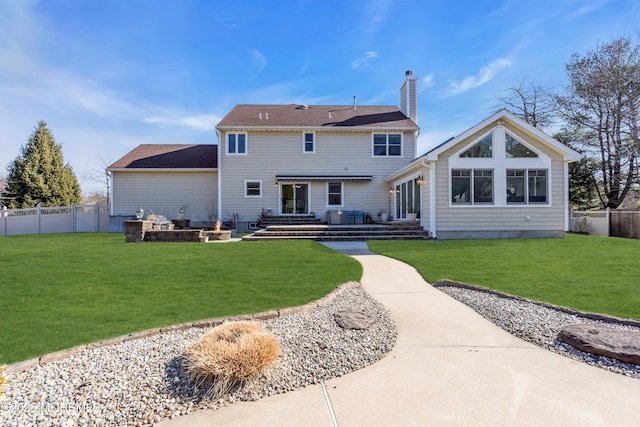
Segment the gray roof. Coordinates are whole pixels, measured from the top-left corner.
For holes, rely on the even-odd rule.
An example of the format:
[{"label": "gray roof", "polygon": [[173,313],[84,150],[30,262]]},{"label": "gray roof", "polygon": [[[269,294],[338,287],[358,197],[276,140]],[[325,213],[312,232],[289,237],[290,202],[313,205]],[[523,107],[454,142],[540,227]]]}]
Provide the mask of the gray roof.
[{"label": "gray roof", "polygon": [[108,169],[213,169],[217,168],[217,145],[161,144],[142,144],[137,147],[109,166]]},{"label": "gray roof", "polygon": [[296,104],[280,105],[261,105],[239,104],[234,107],[222,120],[216,127],[223,129],[244,128],[350,128],[419,130],[418,125],[412,120],[407,117],[395,106],[358,106],[355,110],[352,106],[322,105],[300,105]]}]

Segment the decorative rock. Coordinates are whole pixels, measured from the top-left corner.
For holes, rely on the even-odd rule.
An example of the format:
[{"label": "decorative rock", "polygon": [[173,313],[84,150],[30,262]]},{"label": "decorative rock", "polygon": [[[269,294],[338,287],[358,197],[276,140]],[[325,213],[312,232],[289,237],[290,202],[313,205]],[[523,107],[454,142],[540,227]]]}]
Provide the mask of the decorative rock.
[{"label": "decorative rock", "polygon": [[634,330],[626,330],[614,328],[606,325],[596,324],[572,324],[564,327],[559,334],[559,339],[564,342],[582,351],[619,360],[626,363],[631,363],[640,365],[640,331]]},{"label": "decorative rock", "polygon": [[337,324],[344,329],[352,329],[361,330],[366,329],[375,321],[374,317],[366,313],[359,311],[348,310],[334,313],[334,318]]}]

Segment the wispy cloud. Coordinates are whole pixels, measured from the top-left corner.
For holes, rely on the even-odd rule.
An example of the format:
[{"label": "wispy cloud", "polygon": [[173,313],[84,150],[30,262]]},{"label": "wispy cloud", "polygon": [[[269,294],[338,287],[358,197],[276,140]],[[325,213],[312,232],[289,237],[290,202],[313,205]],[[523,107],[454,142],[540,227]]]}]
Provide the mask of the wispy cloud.
[{"label": "wispy cloud", "polygon": [[457,81],[452,81],[449,85],[447,93],[448,96],[452,96],[460,94],[485,84],[492,80],[500,71],[512,65],[512,60],[507,58],[501,58],[495,61],[494,61],[483,67],[474,75],[465,77],[461,80]]},{"label": "wispy cloud", "polygon": [[256,49],[250,49],[249,52],[252,58],[254,70],[252,77],[253,78],[257,77],[267,66],[267,60],[261,52]]},{"label": "wispy cloud", "polygon": [[419,89],[418,87],[419,92],[421,92],[434,86],[435,84],[434,77],[431,73],[419,80]]},{"label": "wispy cloud", "polygon": [[352,62],[352,68],[356,69],[361,68],[366,68],[374,61],[379,57],[379,54],[375,51],[367,51],[363,57],[357,59]]},{"label": "wispy cloud", "polygon": [[373,34],[377,32],[381,29],[381,24],[387,20],[389,15],[389,9],[391,8],[393,1],[391,0],[376,0],[368,2],[366,11],[364,15],[367,23],[368,21],[367,31],[369,34]]},{"label": "wispy cloud", "polygon": [[216,115],[208,115],[202,114],[198,115],[181,117],[177,117],[173,115],[165,116],[158,116],[148,117],[143,120],[147,123],[164,126],[171,126],[191,128],[196,130],[209,131],[214,129],[216,124],[222,119]]}]

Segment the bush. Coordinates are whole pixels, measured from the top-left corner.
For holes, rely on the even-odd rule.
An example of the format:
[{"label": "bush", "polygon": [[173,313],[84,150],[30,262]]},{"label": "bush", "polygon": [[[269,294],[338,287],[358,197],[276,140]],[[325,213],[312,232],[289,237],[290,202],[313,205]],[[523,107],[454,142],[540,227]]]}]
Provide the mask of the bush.
[{"label": "bush", "polygon": [[217,398],[226,393],[232,388],[242,384],[267,368],[280,354],[278,340],[272,335],[263,331],[262,326],[257,322],[231,322],[215,327],[213,331],[191,345],[185,353],[182,363],[190,382],[195,385],[196,390],[204,389],[207,396]]},{"label": "bush", "polygon": [[5,389],[8,382],[5,376],[6,369],[6,365],[2,365],[4,366],[0,366],[0,398],[2,398],[4,394]]}]

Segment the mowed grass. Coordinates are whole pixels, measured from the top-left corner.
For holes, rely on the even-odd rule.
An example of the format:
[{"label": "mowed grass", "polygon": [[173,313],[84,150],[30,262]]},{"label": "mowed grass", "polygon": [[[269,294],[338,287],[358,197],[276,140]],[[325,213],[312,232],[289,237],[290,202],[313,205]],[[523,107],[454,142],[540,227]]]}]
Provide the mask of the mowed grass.
[{"label": "mowed grass", "polygon": [[10,363],[38,356],[46,353],[137,331],[207,318],[250,313],[305,304],[326,295],[338,285],[351,280],[361,280],[362,266],[353,259],[310,241],[214,243],[125,243],[123,234],[92,233],[13,236],[0,237],[0,363]]},{"label": "mowed grass", "polygon": [[372,241],[368,244],[373,251],[401,260],[415,267],[426,280],[431,283],[444,279],[482,286],[526,298],[589,312],[606,314],[626,318],[640,319],[640,240],[609,238],[569,234],[566,239],[520,239],[443,241],[439,243],[431,241]]}]

